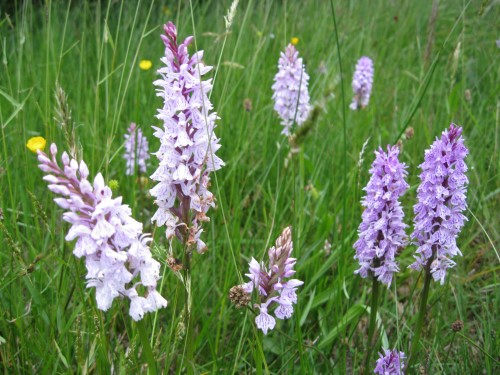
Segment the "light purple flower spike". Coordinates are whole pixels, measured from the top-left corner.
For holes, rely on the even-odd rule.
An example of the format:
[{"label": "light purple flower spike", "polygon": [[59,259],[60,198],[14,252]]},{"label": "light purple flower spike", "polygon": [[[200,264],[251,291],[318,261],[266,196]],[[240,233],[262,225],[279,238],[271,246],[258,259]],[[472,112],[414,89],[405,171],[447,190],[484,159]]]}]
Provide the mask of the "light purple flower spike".
[{"label": "light purple flower spike", "polygon": [[250,273],[245,275],[250,278],[250,281],[242,286],[245,293],[250,293],[255,289],[259,295],[260,303],[255,305],[260,312],[255,321],[258,328],[262,330],[265,334],[274,328],[276,323],[275,319],[268,311],[270,307],[275,306],[274,315],[280,319],[288,319],[292,316],[293,310],[293,304],[297,304],[297,298],[296,289],[304,283],[298,279],[288,279],[295,274],[294,266],[297,260],[290,257],[293,247],[291,227],[286,227],[276,242],[275,246],[271,247],[268,252],[269,258],[269,268],[266,268],[263,262],[259,264],[253,257],[250,263]]},{"label": "light purple flower spike", "polygon": [[194,38],[187,37],[182,44],[177,44],[177,29],[170,21],[164,28],[166,34],[161,36],[166,46],[165,55],[161,60],[166,66],[158,70],[161,78],[153,83],[158,87],[157,94],[164,100],[163,107],[158,110],[157,118],[163,121],[163,127],[155,129],[154,135],[161,140],[160,148],[155,154],[159,160],[159,166],[151,178],[159,183],[149,192],[156,198],[155,202],[158,208],[152,219],[159,226],[166,225],[167,229],[166,235],[169,239],[176,235],[184,244],[196,244],[199,253],[206,251],[207,247],[200,237],[202,230],[200,222],[209,220],[205,213],[214,205],[214,196],[208,189],[210,182],[209,173],[220,169],[225,163],[214,154],[220,147],[219,141],[214,134],[215,122],[218,118],[207,95],[212,89],[211,79],[203,81],[201,77],[213,68],[202,63],[203,51],[197,52],[190,57],[187,48]]},{"label": "light purple flower spike", "polygon": [[352,83],[352,87],[354,92],[354,97],[350,107],[353,110],[366,107],[368,105],[372,88],[374,72],[373,62],[369,57],[363,56],[358,61],[356,65],[355,71]]},{"label": "light purple flower spike", "polygon": [[430,149],[425,151],[425,160],[419,167],[423,170],[420,175],[421,183],[417,190],[418,203],[414,207],[414,231],[411,236],[418,248],[415,256],[416,260],[410,267],[416,270],[425,269],[432,273],[433,278],[443,284],[445,279],[447,269],[455,266],[455,262],[451,258],[461,253],[456,244],[456,239],[467,218],[461,213],[467,208],[466,195],[468,180],[465,174],[467,167],[464,161],[468,151],[463,142],[462,134],[462,128],[452,123],[449,128],[443,132],[440,139],[436,138]]},{"label": "light purple flower spike", "polygon": [[306,73],[302,58],[298,58],[298,52],[292,44],[289,44],[284,53],[281,52],[278,65],[279,70],[274,79],[274,83],[272,86],[273,92],[274,108],[281,119],[281,123],[284,127],[282,134],[289,135],[292,126],[295,122],[300,127],[307,119],[311,110],[308,88],[309,75]]},{"label": "light purple flower spike", "polygon": [[362,221],[358,230],[359,238],[354,245],[356,252],[355,259],[359,260],[360,268],[354,272],[364,278],[373,275],[381,282],[390,287],[394,273],[400,271],[395,259],[398,253],[407,244],[405,231],[406,225],[403,221],[404,214],[399,199],[409,187],[405,180],[407,174],[406,165],[398,161],[399,148],[395,146],[387,146],[387,153],[380,148],[375,153],[376,157],[370,170],[371,177],[365,189],[366,195],[362,201],[362,205],[365,209],[362,214]]},{"label": "light purple flower spike", "polygon": [[[97,174],[92,185],[87,179],[89,173],[86,163],[70,159],[66,151],[62,155],[62,169],[56,161],[57,150],[56,144],[50,146],[51,158],[41,151],[38,151],[39,168],[46,173],[43,179],[49,183],[48,188],[54,193],[63,196],[53,200],[66,211],[62,219],[72,225],[65,238],[68,242],[77,239],[73,253],[77,258],[85,257],[87,286],[96,288],[97,308],[107,311],[116,297],[127,297],[131,300],[129,313],[134,320],[141,320],[145,314],[167,306],[167,302],[156,290],[160,264],[152,258],[148,245],[150,238],[142,232],[142,224],[132,218],[129,206],[122,204],[122,197],[113,199],[111,190],[105,183],[101,173]],[[147,292],[141,297],[136,288],[141,284]]]},{"label": "light purple flower spike", "polygon": [[123,135],[126,139],[125,146],[125,151],[124,158],[126,161],[126,175],[133,175],[135,172],[135,167],[138,166],[138,171],[141,173],[146,173],[146,161],[150,158],[147,138],[143,134],[141,129],[137,127],[135,123],[132,123],[128,129],[128,134]]},{"label": "light purple flower spike", "polygon": [[391,350],[386,349],[383,354],[379,353],[380,358],[376,362],[376,366],[374,370],[374,374],[385,375],[404,375],[404,369],[405,365],[404,361],[406,357],[404,352],[399,352],[395,349]]}]

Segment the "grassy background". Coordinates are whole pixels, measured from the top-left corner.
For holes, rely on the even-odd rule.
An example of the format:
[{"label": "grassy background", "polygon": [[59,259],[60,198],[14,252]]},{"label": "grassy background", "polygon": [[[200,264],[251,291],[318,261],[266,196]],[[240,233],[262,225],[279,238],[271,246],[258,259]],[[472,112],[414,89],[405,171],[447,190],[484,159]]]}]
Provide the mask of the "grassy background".
[{"label": "grassy background", "polygon": [[[203,233],[210,252],[193,256],[196,373],[358,373],[365,351],[371,283],[352,274],[357,267],[353,248],[361,215],[360,201],[375,147],[395,143],[408,126],[414,128],[414,138],[403,141],[401,160],[408,164],[410,189],[403,199],[407,224],[411,222],[420,165],[426,148],[452,121],[462,126],[469,154],[469,220],[458,239],[462,255],[442,286],[432,283],[419,363],[431,373],[494,373],[499,370],[499,232],[500,186],[499,131],[500,99],[498,95],[500,49],[496,45],[500,7],[497,2],[440,1],[433,17],[432,2],[400,1],[371,2],[347,1],[335,2],[342,67],[341,75],[331,4],[325,1],[241,1],[230,33],[225,35],[224,20],[230,1],[168,2],[79,2],[51,1],[19,4],[17,13],[3,7],[1,16],[0,119],[1,124],[0,201],[3,212],[0,235],[0,367],[4,373],[145,372],[137,325],[129,319],[127,301],[116,301],[106,314],[96,309],[94,290],[84,289],[85,265],[72,255],[73,244],[64,242],[66,227],[38,168],[35,157],[25,146],[27,139],[38,134],[64,148],[64,136],[54,120],[56,81],[66,91],[84,158],[94,176],[100,170],[108,181],[115,178],[121,184],[118,190],[148,232],[154,232],[156,258],[164,265],[167,245],[162,228],[152,228],[149,219],[156,208],[135,177],[124,176],[123,135],[132,120],[139,124],[149,139],[151,153],[160,146],[149,125],[160,125],[155,116],[159,103],[152,84],[165,49],[160,39],[161,25],[172,19],[177,25],[180,39],[195,34],[197,48],[205,50],[205,63],[216,66],[217,75],[211,99],[220,118],[216,132],[223,146],[218,154],[228,164],[211,178],[219,206],[207,214],[212,218]],[[241,282],[251,256],[261,259],[284,227],[292,224],[298,278],[305,281],[293,319],[279,323],[266,337],[256,331],[251,312],[235,309],[226,298],[230,287]],[[322,108],[296,155],[285,165],[289,150],[271,100],[271,87],[279,54],[294,36],[299,38],[298,48],[310,75],[310,98]],[[387,345],[408,352],[423,278],[408,269],[415,246],[409,246],[400,257],[401,270],[390,289],[384,291],[379,313],[380,339],[375,350]],[[183,370],[183,286],[167,269],[162,292],[170,306],[145,319],[156,359],[164,372]],[[347,108],[352,95],[350,83],[357,58],[368,54],[375,63],[375,78],[370,105],[356,113]],[[449,327],[456,319],[464,320],[465,328],[456,336]],[[153,69],[142,72],[137,65],[141,59],[153,60]],[[252,110],[244,110],[244,99],[251,99]],[[332,244],[331,251],[324,251],[325,239]],[[174,252],[180,254],[181,246],[174,241]],[[366,140],[367,146],[361,162],[360,152]]]}]

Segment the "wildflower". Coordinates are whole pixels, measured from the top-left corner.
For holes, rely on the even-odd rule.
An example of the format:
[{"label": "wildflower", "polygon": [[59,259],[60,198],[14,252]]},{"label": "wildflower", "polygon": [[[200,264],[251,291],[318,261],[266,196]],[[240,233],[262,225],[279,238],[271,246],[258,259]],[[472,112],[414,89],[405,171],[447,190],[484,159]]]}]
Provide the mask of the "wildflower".
[{"label": "wildflower", "polygon": [[420,175],[421,183],[417,190],[418,203],[414,207],[414,231],[411,236],[418,248],[415,255],[416,261],[409,266],[416,270],[425,269],[432,274],[434,280],[443,284],[448,268],[454,267],[455,263],[451,258],[461,253],[456,244],[457,236],[467,219],[462,213],[466,208],[466,193],[468,180],[465,174],[467,167],[464,160],[469,151],[463,143],[462,128],[452,123],[449,128],[443,132],[440,139],[436,138],[430,149],[425,151],[425,160],[419,167],[423,170]]},{"label": "wildflower", "polygon": [[[97,173],[92,185],[88,180],[89,170],[84,161],[78,162],[70,158],[65,151],[62,155],[62,169],[56,160],[57,150],[56,144],[50,146],[51,159],[43,151],[38,151],[39,168],[46,173],[43,179],[49,183],[48,187],[53,193],[62,196],[53,200],[66,211],[62,219],[72,225],[65,238],[68,242],[77,239],[73,253],[78,258],[84,257],[87,270],[87,287],[95,287],[97,306],[104,311],[109,310],[115,297],[126,297],[130,299],[130,315],[136,321],[142,319],[145,313],[154,311],[167,305],[167,301],[157,292],[156,287],[159,276],[160,264],[152,258],[148,244],[151,238],[142,233],[142,224],[132,218],[129,206],[123,205],[121,197],[113,199],[111,189],[105,185],[102,175]],[[140,296],[137,288],[140,284],[146,291],[145,296]]]},{"label": "wildflower", "polygon": [[272,97],[275,103],[274,108],[281,119],[281,123],[284,127],[282,134],[286,135],[290,135],[291,126],[295,123],[300,126],[306,121],[310,113],[311,109],[308,87],[309,76],[306,72],[302,59],[298,57],[298,52],[292,44],[289,44],[284,52],[281,53],[278,65],[279,70],[274,79],[274,84],[271,86],[274,92]]},{"label": "wildflower", "polygon": [[234,304],[237,309],[246,306],[250,303],[250,294],[246,293],[242,285],[238,285],[232,287],[229,292],[229,297],[230,301]]},{"label": "wildflower", "polygon": [[159,109],[157,116],[164,123],[162,128],[155,128],[154,135],[160,139],[161,143],[159,150],[154,154],[160,161],[158,168],[150,178],[159,183],[150,190],[158,209],[152,219],[158,226],[167,225],[167,238],[171,238],[175,235],[184,243],[189,245],[196,244],[197,251],[202,253],[208,249],[200,237],[203,230],[200,223],[209,219],[206,215],[208,209],[214,205],[215,198],[208,188],[210,184],[209,173],[220,169],[225,163],[214,153],[220,148],[219,139],[214,135],[215,122],[218,117],[216,113],[211,111],[213,107],[207,96],[212,88],[211,79],[202,81],[202,77],[213,68],[202,64],[203,50],[189,56],[187,48],[194,38],[187,37],[181,44],[177,44],[177,31],[175,25],[170,22],[164,26],[165,33],[162,38],[166,46],[165,56],[161,61],[166,65],[158,70],[162,78],[153,83],[158,86],[157,93],[164,101],[163,107]]},{"label": "wildflower", "polygon": [[112,191],[115,191],[119,189],[119,182],[117,180],[113,179],[109,181],[109,186]]},{"label": "wildflower", "polygon": [[267,302],[263,303],[259,306],[260,305],[257,305],[260,311],[260,314],[255,318],[255,322],[257,326],[257,328],[262,330],[265,335],[267,335],[268,330],[271,330],[275,328],[276,322],[275,318],[268,314],[268,310],[267,309],[269,304],[275,300],[268,300]]},{"label": "wildflower", "polygon": [[372,60],[369,57],[363,56],[358,61],[356,65],[355,71],[352,83],[352,87],[354,92],[354,97],[352,102],[350,105],[350,109],[356,110],[360,107],[363,108],[367,106],[368,104],[372,88],[374,69]]},{"label": "wildflower", "polygon": [[262,261],[260,264],[253,258],[249,264],[250,268],[250,273],[245,275],[250,278],[250,281],[240,286],[243,291],[249,294],[255,289],[259,296],[260,303],[254,306],[259,309],[259,314],[255,320],[257,327],[267,334],[267,331],[273,329],[276,323],[275,318],[269,314],[270,306],[276,306],[274,313],[275,317],[279,319],[289,319],[293,312],[293,304],[297,303],[296,289],[304,283],[298,279],[288,279],[296,273],[293,269],[297,259],[290,257],[293,248],[291,227],[286,227],[276,242],[275,246],[271,247],[268,252],[269,258],[269,266],[267,269]]},{"label": "wildflower", "polygon": [[451,327],[454,332],[457,332],[461,331],[464,327],[464,322],[460,320],[456,320],[456,321],[452,323]]},{"label": "wildflower", "polygon": [[404,375],[404,369],[405,365],[404,361],[406,357],[404,352],[399,352],[395,349],[391,350],[386,349],[383,354],[379,353],[380,358],[376,362],[376,366],[374,370],[374,374],[387,375]]},{"label": "wildflower", "polygon": [[39,150],[43,151],[44,150],[46,145],[46,141],[43,137],[39,136],[37,136],[29,139],[26,145],[29,150],[35,153]]},{"label": "wildflower", "polygon": [[291,44],[295,45],[294,46],[298,44],[299,42],[299,38],[297,37],[292,37],[291,40]]},{"label": "wildflower", "polygon": [[147,138],[143,134],[141,129],[137,127],[135,123],[132,123],[128,129],[128,134],[123,135],[126,139],[125,146],[125,151],[124,158],[126,161],[126,175],[133,175],[135,172],[135,166],[137,165],[140,173],[145,173],[147,168],[146,165],[146,161],[150,158]]},{"label": "wildflower", "polygon": [[145,60],[141,60],[139,64],[140,69],[145,71],[149,70],[152,66],[152,62],[149,60],[143,59]]},{"label": "wildflower", "polygon": [[362,215],[362,222],[358,228],[359,239],[354,245],[356,252],[354,259],[358,259],[360,266],[355,272],[365,278],[372,274],[380,281],[390,287],[393,274],[399,271],[398,264],[394,261],[398,251],[406,245],[406,235],[404,229],[408,226],[403,223],[404,215],[401,204],[398,199],[405,193],[409,186],[405,180],[407,165],[398,161],[399,149],[394,146],[387,146],[387,154],[380,148],[375,153],[376,157],[369,172],[371,177],[365,189],[366,195],[362,201],[362,205],[365,209]]}]

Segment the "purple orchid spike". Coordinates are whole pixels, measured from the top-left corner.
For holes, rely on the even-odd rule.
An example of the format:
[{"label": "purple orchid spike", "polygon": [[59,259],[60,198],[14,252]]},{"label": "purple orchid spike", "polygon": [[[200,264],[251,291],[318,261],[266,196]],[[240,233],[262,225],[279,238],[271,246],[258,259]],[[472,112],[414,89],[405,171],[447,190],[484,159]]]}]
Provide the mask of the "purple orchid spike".
[{"label": "purple orchid spike", "polygon": [[138,171],[141,173],[146,173],[147,166],[146,165],[147,160],[150,158],[147,138],[143,134],[141,129],[137,127],[135,123],[132,123],[128,129],[128,134],[124,134],[125,140],[125,151],[124,158],[126,161],[126,175],[133,175],[135,172],[135,167],[138,166]]},{"label": "purple orchid spike", "polygon": [[364,278],[373,275],[389,287],[394,273],[400,271],[395,259],[398,253],[407,244],[405,231],[406,225],[403,221],[404,213],[399,198],[405,193],[409,186],[404,179],[407,174],[406,165],[398,161],[399,148],[395,146],[387,146],[387,153],[380,148],[375,153],[376,157],[370,170],[371,177],[365,189],[366,195],[362,201],[362,205],[365,209],[362,215],[362,222],[358,228],[359,238],[354,245],[356,252],[355,259],[359,260],[360,268],[354,272]]},{"label": "purple orchid spike", "polygon": [[259,303],[254,306],[259,310],[259,314],[255,320],[257,327],[267,334],[268,330],[272,330],[275,326],[276,322],[274,317],[270,314],[269,310],[275,307],[274,316],[279,319],[289,319],[293,313],[293,305],[297,303],[297,296],[296,291],[299,286],[304,285],[302,281],[295,279],[290,279],[295,273],[294,266],[296,262],[296,258],[291,258],[291,254],[293,247],[291,227],[286,227],[273,246],[268,250],[269,260],[269,264],[267,268],[263,262],[259,264],[253,257],[250,263],[250,272],[245,275],[251,278],[249,282],[240,286],[243,291],[247,293],[251,293],[256,289],[259,299]]},{"label": "purple orchid spike", "polygon": [[352,87],[354,92],[354,97],[350,107],[353,110],[366,107],[368,105],[371,93],[373,81],[374,71],[373,62],[369,57],[363,56],[358,61],[356,65],[355,71],[352,83]]},{"label": "purple orchid spike", "polygon": [[279,59],[278,68],[278,72],[274,78],[274,83],[272,86],[273,92],[274,108],[281,119],[281,123],[284,128],[281,134],[288,135],[294,122],[300,127],[307,119],[311,111],[310,100],[308,90],[308,86],[309,76],[306,72],[302,59],[298,57],[298,52],[292,44],[289,44],[284,53],[282,52]]},{"label": "purple orchid spike", "polygon": [[379,353],[380,358],[376,362],[376,366],[374,370],[374,374],[385,375],[404,375],[405,361],[406,357],[404,352],[399,352],[395,349],[391,350],[386,349],[383,354]]},{"label": "purple orchid spike", "polygon": [[416,261],[409,266],[416,270],[428,269],[432,274],[433,279],[443,284],[448,269],[454,267],[456,263],[451,259],[461,253],[456,244],[456,239],[467,218],[461,213],[467,208],[466,195],[468,180],[465,174],[467,167],[464,160],[468,153],[468,149],[464,145],[462,135],[462,128],[452,123],[449,128],[443,132],[441,138],[435,140],[430,149],[425,151],[425,160],[419,167],[423,170],[420,175],[421,183],[417,190],[418,203],[414,207],[414,231],[410,237],[418,247],[415,257]]},{"label": "purple orchid spike", "polygon": [[[156,290],[159,274],[160,264],[152,258],[148,245],[150,238],[142,232],[142,224],[132,218],[129,206],[122,204],[122,197],[113,199],[111,190],[105,183],[101,173],[97,174],[92,185],[88,180],[89,171],[84,161],[79,162],[70,158],[65,151],[62,155],[62,167],[58,166],[56,144],[50,146],[51,159],[43,151],[38,151],[39,168],[46,173],[43,179],[49,183],[48,188],[55,194],[62,196],[53,200],[66,211],[62,219],[72,225],[66,237],[67,241],[77,240],[72,254],[79,258],[84,257],[87,270],[87,287],[95,287],[98,308],[107,311],[116,297],[127,297],[131,300],[129,313],[134,320],[141,320],[145,314],[167,306],[167,302]],[[145,288],[146,292],[142,297],[136,288],[141,285]]]},{"label": "purple orchid spike", "polygon": [[201,222],[210,220],[206,215],[209,208],[215,205],[215,198],[208,188],[210,184],[210,172],[220,169],[225,163],[214,154],[220,147],[219,141],[214,134],[215,122],[218,118],[208,97],[212,87],[211,79],[203,81],[201,77],[213,68],[202,63],[203,50],[190,56],[187,49],[194,37],[187,37],[181,44],[177,44],[177,31],[175,25],[170,22],[164,26],[165,34],[161,36],[166,47],[165,56],[160,60],[166,65],[157,71],[162,77],[153,83],[158,87],[157,94],[164,100],[163,107],[158,110],[157,118],[163,121],[163,126],[155,129],[154,135],[160,139],[161,143],[159,150],[155,154],[159,161],[159,166],[151,178],[159,183],[149,192],[156,198],[155,202],[158,208],[152,219],[159,226],[167,225],[166,236],[170,239],[175,235],[184,243],[196,246],[198,252],[202,253],[208,249],[200,237],[202,231]]}]

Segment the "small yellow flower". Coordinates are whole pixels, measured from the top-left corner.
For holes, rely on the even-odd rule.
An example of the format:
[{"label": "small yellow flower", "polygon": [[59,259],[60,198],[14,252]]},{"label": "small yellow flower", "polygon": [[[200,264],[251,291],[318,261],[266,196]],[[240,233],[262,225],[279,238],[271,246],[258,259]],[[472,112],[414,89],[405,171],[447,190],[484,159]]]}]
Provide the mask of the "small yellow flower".
[{"label": "small yellow flower", "polygon": [[152,66],[152,62],[149,60],[141,60],[139,64],[140,69],[145,70],[143,71],[149,70]]},{"label": "small yellow flower", "polygon": [[109,181],[109,185],[110,189],[114,191],[118,189],[119,187],[119,182],[116,180],[113,179]]},{"label": "small yellow flower", "polygon": [[291,42],[293,45],[297,45],[299,42],[299,38],[295,37],[293,37],[292,39],[291,37]]},{"label": "small yellow flower", "polygon": [[29,150],[35,153],[39,150],[43,151],[46,145],[46,141],[43,137],[39,136],[35,137],[33,137],[29,139],[26,145]]}]

